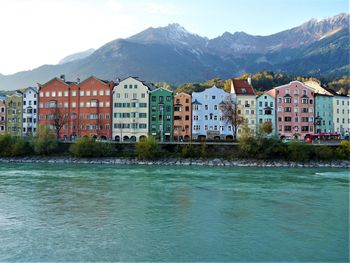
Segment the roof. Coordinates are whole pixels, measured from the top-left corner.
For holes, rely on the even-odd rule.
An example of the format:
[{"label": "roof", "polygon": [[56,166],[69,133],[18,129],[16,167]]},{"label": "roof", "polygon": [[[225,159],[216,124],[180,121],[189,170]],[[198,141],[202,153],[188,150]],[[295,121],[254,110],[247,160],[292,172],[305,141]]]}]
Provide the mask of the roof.
[{"label": "roof", "polygon": [[201,105],[203,104],[197,101],[199,100],[195,99],[196,100],[192,102],[192,104],[197,105]]},{"label": "roof", "polygon": [[325,95],[332,96],[333,94],[323,87],[316,81],[312,80],[307,80],[309,81],[304,82],[304,84],[311,88],[315,93],[316,94],[320,94]]},{"label": "roof", "polygon": [[160,88],[157,88],[151,91],[151,93],[153,93],[157,91],[163,91],[168,92],[172,94],[174,93],[170,90],[166,89],[162,87],[158,87]]},{"label": "roof", "polygon": [[[247,80],[231,79],[233,85],[234,91],[235,94],[240,95],[254,95],[255,97],[255,92],[253,86],[249,84]],[[233,93],[232,90],[231,93]]]},{"label": "roof", "polygon": [[38,93],[38,89],[35,87],[27,87],[27,88],[23,90],[23,93],[30,89],[37,93]]}]

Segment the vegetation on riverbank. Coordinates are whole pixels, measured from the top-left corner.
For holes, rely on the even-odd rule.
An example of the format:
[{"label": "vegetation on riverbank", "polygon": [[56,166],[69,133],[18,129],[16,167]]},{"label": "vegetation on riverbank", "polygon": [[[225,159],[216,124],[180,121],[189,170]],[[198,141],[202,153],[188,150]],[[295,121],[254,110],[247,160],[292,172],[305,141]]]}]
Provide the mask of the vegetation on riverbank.
[{"label": "vegetation on riverbank", "polygon": [[280,142],[277,138],[269,137],[263,132],[254,135],[248,130],[242,134],[237,145],[228,144],[224,145],[207,144],[204,142],[199,145],[193,143],[173,145],[160,144],[152,137],[135,144],[137,145],[130,144],[123,148],[121,145],[104,142],[98,142],[88,137],[79,138],[75,143],[68,144],[58,143],[55,139],[54,135],[47,130],[39,130],[37,136],[26,139],[12,136],[8,134],[0,136],[0,156],[5,157],[28,156],[45,156],[49,155],[70,156],[79,158],[92,157],[135,157],[146,160],[152,160],[160,158],[174,158],[209,159],[220,158],[228,160],[243,159],[276,160],[280,160],[306,162],[312,160],[350,160],[350,141],[344,141],[338,146],[311,145],[296,141],[287,144]]}]

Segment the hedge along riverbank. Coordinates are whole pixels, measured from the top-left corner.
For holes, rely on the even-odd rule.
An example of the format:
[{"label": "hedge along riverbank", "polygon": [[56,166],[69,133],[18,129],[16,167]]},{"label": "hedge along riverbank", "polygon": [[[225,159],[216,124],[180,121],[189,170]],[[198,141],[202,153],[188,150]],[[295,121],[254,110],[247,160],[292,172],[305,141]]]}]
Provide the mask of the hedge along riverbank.
[{"label": "hedge along riverbank", "polygon": [[281,160],[303,162],[307,162],[311,160],[319,160],[321,161],[350,159],[350,142],[344,141],[338,146],[311,145],[298,142],[292,142],[289,144],[284,144],[273,138],[263,138],[251,137],[236,144],[216,144],[202,143],[196,144],[192,143],[186,144],[160,144],[152,138],[146,140],[135,144],[119,144],[104,142],[96,142],[91,138],[83,137],[79,139],[74,143],[59,143],[51,136],[49,131],[45,130],[35,137],[26,139],[4,135],[0,135],[0,156],[6,157],[25,156],[45,156],[49,155],[68,156],[81,158],[90,157],[139,157],[140,159],[153,160],[168,158],[214,159],[219,158],[227,160],[245,159],[274,160]]}]

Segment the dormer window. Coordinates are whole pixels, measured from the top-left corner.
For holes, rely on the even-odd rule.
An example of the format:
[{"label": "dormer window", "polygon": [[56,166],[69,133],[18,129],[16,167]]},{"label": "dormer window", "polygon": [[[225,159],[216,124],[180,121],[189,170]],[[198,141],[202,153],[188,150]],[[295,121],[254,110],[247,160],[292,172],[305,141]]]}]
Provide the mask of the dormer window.
[{"label": "dormer window", "polygon": [[242,88],[241,91],[243,93],[247,93],[247,92],[246,88]]}]

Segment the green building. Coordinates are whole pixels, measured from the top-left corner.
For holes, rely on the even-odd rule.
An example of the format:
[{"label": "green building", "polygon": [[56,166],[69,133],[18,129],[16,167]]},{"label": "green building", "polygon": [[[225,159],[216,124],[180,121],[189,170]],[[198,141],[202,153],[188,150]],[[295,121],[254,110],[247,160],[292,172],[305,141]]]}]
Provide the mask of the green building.
[{"label": "green building", "polygon": [[161,142],[168,142],[173,140],[173,93],[166,89],[162,88],[158,88],[150,92],[149,101],[150,99],[149,106],[149,134],[157,138]]},{"label": "green building", "polygon": [[16,93],[7,96],[6,101],[6,108],[7,112],[6,121],[6,128],[8,133],[14,136],[22,136],[22,130],[23,124],[22,115],[23,103],[22,94],[20,91],[16,91]]}]

